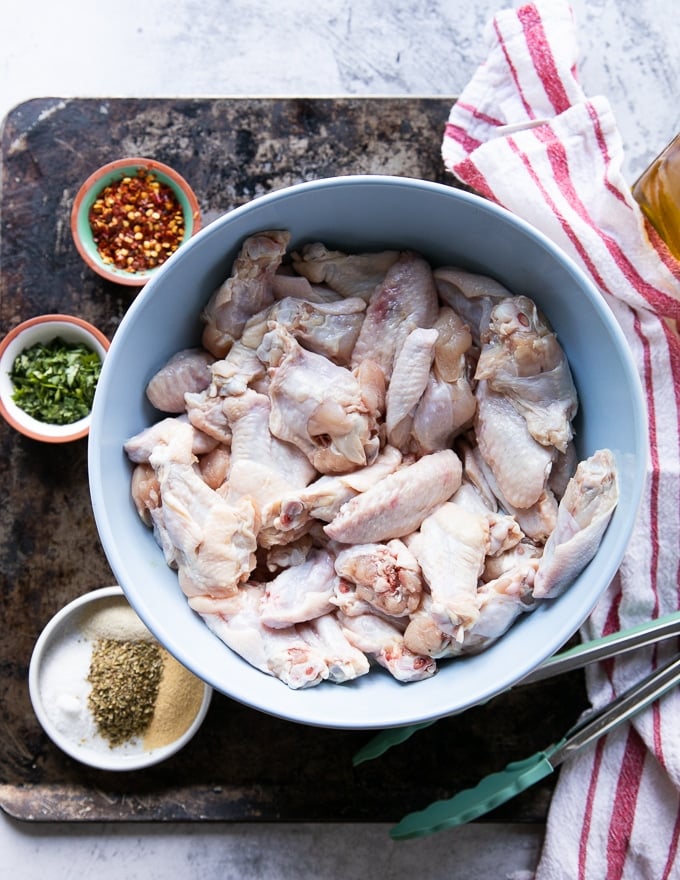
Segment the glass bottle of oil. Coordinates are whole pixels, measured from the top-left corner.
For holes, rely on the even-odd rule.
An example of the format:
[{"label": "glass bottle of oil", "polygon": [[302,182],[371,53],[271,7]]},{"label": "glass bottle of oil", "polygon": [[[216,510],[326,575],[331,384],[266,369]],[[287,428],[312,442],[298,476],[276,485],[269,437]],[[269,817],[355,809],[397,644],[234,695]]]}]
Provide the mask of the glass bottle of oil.
[{"label": "glass bottle of oil", "polygon": [[656,229],[676,258],[680,259],[680,134],[678,134],[640,176],[633,186],[632,192],[644,213]]}]

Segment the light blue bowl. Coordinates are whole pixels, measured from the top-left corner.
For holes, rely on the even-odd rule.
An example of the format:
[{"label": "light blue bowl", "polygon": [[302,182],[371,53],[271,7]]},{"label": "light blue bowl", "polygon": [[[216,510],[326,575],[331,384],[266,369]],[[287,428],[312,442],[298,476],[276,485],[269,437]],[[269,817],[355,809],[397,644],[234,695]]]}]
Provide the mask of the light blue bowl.
[{"label": "light blue bowl", "polygon": [[[101,541],[118,583],[145,624],[176,658],[217,690],[255,708],[294,721],[327,727],[368,729],[410,724],[464,711],[512,685],[559,648],[578,630],[616,573],[630,537],[642,493],[647,463],[646,417],[638,376],[621,330],[593,284],[554,244],[515,216],[478,197],[442,185],[403,178],[375,176],[350,176],[306,183],[266,195],[219,218],[186,243],[153,278],[131,306],[114,337],[96,392],[89,441],[89,468],[92,503]],[[532,297],[548,316],[568,356],[580,398],[580,413],[576,422],[578,452],[582,458],[605,446],[614,451],[620,474],[620,501],[596,556],[564,595],[520,619],[498,642],[481,655],[443,662],[434,678],[403,686],[379,669],[347,685],[325,685],[297,692],[256,670],[230,651],[188,606],[150,531],[141,523],[130,496],[131,467],[122,449],[125,440],[159,418],[145,397],[145,386],[153,374],[176,351],[197,344],[200,338],[199,311],[228,273],[243,239],[256,231],[288,228],[294,247],[312,239],[350,252],[394,248],[417,250],[434,265],[456,265],[493,276],[515,292]]]}]

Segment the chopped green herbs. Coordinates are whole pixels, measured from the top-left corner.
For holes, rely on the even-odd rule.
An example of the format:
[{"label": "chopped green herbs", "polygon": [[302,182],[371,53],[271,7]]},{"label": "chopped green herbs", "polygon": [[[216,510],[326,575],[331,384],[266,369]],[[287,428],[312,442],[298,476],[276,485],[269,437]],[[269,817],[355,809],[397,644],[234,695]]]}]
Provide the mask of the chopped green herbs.
[{"label": "chopped green herbs", "polygon": [[91,409],[95,391],[101,368],[101,361],[97,353],[82,344],[67,342],[58,337],[47,343],[37,343],[21,352],[15,359],[10,375],[14,388],[12,399],[25,413],[42,422],[59,425],[70,424],[87,416]]}]

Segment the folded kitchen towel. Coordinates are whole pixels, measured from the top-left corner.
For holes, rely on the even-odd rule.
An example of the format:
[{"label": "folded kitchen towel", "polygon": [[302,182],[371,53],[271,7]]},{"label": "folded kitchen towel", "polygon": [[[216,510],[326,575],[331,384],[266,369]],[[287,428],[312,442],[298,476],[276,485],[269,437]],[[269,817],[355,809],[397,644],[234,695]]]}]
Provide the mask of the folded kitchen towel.
[{"label": "folded kitchen towel", "polygon": [[[649,464],[643,502],[630,544],[617,576],[583,628],[583,638],[595,638],[678,609],[680,605],[680,341],[675,323],[680,316],[680,267],[641,212],[622,173],[623,148],[612,110],[605,96],[588,98],[578,82],[576,26],[571,8],[565,0],[542,0],[498,13],[487,28],[488,55],[451,109],[442,144],[444,164],[460,181],[530,222],[566,251],[596,284],[625,334],[640,374],[648,412]],[[647,880],[680,877],[680,690],[675,691],[562,767],[549,812],[546,838],[535,880],[643,878]],[[588,697],[594,706],[603,705],[653,668],[678,646],[675,642],[587,670]]]}]

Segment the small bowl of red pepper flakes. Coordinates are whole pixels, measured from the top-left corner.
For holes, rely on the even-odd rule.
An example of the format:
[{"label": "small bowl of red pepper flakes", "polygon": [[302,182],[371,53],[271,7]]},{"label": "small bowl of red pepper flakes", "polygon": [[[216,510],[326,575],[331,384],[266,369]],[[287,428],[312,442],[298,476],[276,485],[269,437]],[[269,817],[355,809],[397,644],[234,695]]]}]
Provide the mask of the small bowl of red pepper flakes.
[{"label": "small bowl of red pepper flakes", "polygon": [[77,249],[87,265],[102,277],[122,285],[141,287],[200,227],[200,213],[197,198],[186,180],[169,166],[149,158],[127,158],[113,161],[99,168],[83,183],[74,200],[71,215],[71,230]]}]

